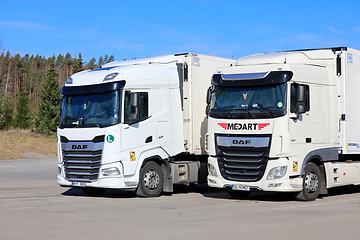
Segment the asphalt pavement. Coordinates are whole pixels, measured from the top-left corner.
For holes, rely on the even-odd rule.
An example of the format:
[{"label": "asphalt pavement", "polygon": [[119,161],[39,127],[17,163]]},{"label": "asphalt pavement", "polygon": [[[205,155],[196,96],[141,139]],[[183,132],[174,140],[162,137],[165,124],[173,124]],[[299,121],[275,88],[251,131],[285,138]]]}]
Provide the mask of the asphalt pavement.
[{"label": "asphalt pavement", "polygon": [[224,190],[209,188],[205,185],[201,185],[194,189],[176,188],[174,194],[168,194],[155,198],[137,198],[133,192],[115,191],[106,191],[104,195],[95,197],[85,195],[81,190],[74,188],[62,188],[56,183],[57,165],[56,158],[0,160],[0,239],[147,239],[359,239],[360,231],[360,191],[354,187],[350,187],[331,190],[329,194],[311,202],[299,202],[294,200],[291,194],[259,193],[253,193],[245,200],[231,198]]}]

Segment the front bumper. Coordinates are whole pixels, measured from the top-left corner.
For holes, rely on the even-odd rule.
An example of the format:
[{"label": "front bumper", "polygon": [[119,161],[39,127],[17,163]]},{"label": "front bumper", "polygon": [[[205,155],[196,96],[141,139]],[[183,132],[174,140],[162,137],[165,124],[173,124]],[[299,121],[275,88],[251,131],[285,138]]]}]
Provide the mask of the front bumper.
[{"label": "front bumper", "polygon": [[[211,187],[222,188],[231,188],[233,184],[238,184],[250,186],[250,190],[254,190],[278,192],[298,192],[302,190],[302,186],[303,178],[301,177],[290,178],[289,172],[292,168],[287,158],[281,158],[273,160],[269,160],[264,174],[260,180],[256,182],[249,182],[231,181],[224,179],[221,175],[218,164],[217,158],[209,156],[208,160],[208,164],[210,164],[216,169],[217,176],[211,175],[209,174],[207,178],[208,185]],[[268,180],[266,179],[271,169],[278,166],[284,166],[288,166],[286,174],[281,178]]]},{"label": "front bumper", "polygon": [[[115,189],[131,189],[135,190],[138,184],[138,180],[136,180],[136,176],[124,177],[123,172],[123,167],[120,161],[115,163],[108,164],[101,166],[98,179],[95,181],[83,181],[69,180],[65,179],[64,171],[64,167],[62,163],[59,163],[58,166],[59,171],[57,177],[57,181],[60,186],[65,187],[87,187],[92,188]],[[120,171],[120,175],[112,176],[104,176],[102,173],[102,169],[108,169],[113,167],[117,167]]]}]

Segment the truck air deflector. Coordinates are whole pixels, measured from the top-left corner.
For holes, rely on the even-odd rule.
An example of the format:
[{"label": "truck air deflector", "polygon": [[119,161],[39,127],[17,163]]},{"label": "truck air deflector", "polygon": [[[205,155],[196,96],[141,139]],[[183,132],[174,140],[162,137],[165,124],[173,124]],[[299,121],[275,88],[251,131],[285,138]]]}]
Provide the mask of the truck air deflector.
[{"label": "truck air deflector", "polygon": [[78,95],[91,94],[107,92],[118,90],[124,88],[126,82],[125,80],[121,80],[121,81],[99,84],[84,86],[64,86],[62,89],[61,94],[66,96],[71,95]]},{"label": "truck air deflector", "polygon": [[91,72],[95,71],[103,71],[110,70],[116,67],[117,66],[111,66],[113,67],[108,67],[93,69],[89,71],[93,71]]},{"label": "truck air deflector", "polygon": [[212,78],[211,84],[214,86],[247,86],[268,85],[273,85],[278,84],[285,83],[291,80],[294,74],[290,71],[272,71],[270,72],[251,73],[235,74],[214,74]]},{"label": "truck air deflector", "polygon": [[270,72],[270,71],[268,72],[253,73],[249,73],[231,74],[221,74],[221,78],[224,80],[249,80],[253,79],[254,80],[258,79],[262,79],[266,77]]}]

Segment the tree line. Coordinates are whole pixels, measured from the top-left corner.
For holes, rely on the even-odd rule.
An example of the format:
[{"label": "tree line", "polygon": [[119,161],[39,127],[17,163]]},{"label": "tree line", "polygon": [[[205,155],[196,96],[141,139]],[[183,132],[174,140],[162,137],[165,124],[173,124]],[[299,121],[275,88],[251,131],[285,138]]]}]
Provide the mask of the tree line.
[{"label": "tree line", "polygon": [[49,134],[54,134],[59,123],[60,105],[55,101],[60,98],[60,92],[61,88],[72,74],[83,70],[99,68],[104,64],[115,60],[113,55],[109,56],[108,55],[102,56],[97,61],[94,57],[87,63],[82,60],[81,53],[77,56],[72,57],[69,52],[65,55],[59,54],[56,58],[55,55],[48,58],[38,55],[37,56],[26,54],[23,57],[19,54],[13,55],[8,51],[2,50],[0,53],[0,130],[8,129],[12,127],[23,129],[31,129],[38,133]]}]

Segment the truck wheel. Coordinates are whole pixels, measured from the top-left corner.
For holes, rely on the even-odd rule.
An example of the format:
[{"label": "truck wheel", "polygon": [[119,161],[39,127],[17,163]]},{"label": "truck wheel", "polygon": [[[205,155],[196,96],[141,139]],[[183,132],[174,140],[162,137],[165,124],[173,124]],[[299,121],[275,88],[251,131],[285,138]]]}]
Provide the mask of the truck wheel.
[{"label": "truck wheel", "polygon": [[141,168],[140,175],[139,184],[136,190],[136,195],[140,197],[156,197],[160,195],[163,189],[164,180],[163,173],[160,166],[156,163],[151,161],[152,162],[147,162],[142,169]]},{"label": "truck wheel", "polygon": [[103,194],[106,190],[106,189],[90,188],[81,188],[82,191],[86,194],[92,196],[99,196]]},{"label": "truck wheel", "polygon": [[320,192],[321,176],[320,171],[316,164],[312,163],[309,163],[305,168],[305,174],[303,180],[303,188],[301,192],[297,193],[294,194],[296,199],[298,200],[305,201],[314,201],[318,196]]},{"label": "truck wheel", "polygon": [[227,193],[231,196],[235,198],[245,198],[249,196],[250,195],[250,191],[248,191],[234,190],[227,188],[226,189]]}]

